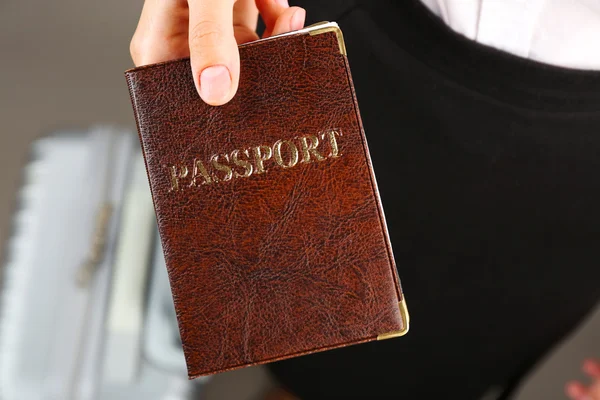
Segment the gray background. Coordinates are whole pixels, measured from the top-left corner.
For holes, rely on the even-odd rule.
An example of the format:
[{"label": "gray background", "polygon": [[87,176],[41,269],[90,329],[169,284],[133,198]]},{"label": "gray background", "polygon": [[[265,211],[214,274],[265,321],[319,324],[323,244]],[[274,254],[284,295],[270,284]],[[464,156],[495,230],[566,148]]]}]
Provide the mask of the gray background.
[{"label": "gray background", "polygon": [[[29,143],[40,135],[67,128],[86,128],[94,124],[105,123],[134,128],[134,123],[123,71],[132,66],[128,51],[129,40],[135,28],[142,4],[141,0],[127,1],[110,0],[96,1],[69,0],[35,1],[1,0],[0,8],[0,245],[10,234],[10,216],[15,204],[15,194],[20,182],[20,170],[27,160]],[[564,399],[563,386],[568,379],[581,377],[578,364],[587,356],[600,356],[600,342],[597,337],[600,327],[600,311],[569,340],[552,354],[526,383],[519,398],[529,400],[542,399],[547,400]],[[261,368],[250,369],[219,375],[212,382],[208,392],[211,399],[258,399],[272,383]],[[516,334],[527,327],[506,326]]]}]

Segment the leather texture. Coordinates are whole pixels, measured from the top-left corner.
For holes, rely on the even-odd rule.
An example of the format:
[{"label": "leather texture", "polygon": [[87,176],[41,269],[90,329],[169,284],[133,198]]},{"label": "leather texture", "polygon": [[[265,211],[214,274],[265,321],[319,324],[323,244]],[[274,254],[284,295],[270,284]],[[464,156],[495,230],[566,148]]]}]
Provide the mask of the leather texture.
[{"label": "leather texture", "polygon": [[[241,74],[239,91],[232,101],[221,107],[210,107],[201,101],[194,86],[188,59],[135,68],[126,73],[149,178],[187,365],[190,378],[373,340],[380,334],[405,329],[398,304],[402,295],[346,57],[340,51],[335,31],[318,34],[299,33],[240,46]],[[272,158],[264,161],[265,173],[228,179],[224,170],[215,170],[209,162],[212,155],[243,151],[261,145],[270,146],[282,139],[296,143],[303,157],[298,137],[317,134],[332,129],[343,133],[337,139],[339,157],[326,157],[333,153],[323,139],[318,150],[325,159],[282,168]],[[208,172],[221,181],[208,184],[200,177],[192,184],[194,160],[202,160]],[[187,175],[177,166],[178,187],[174,189],[171,169],[175,165],[186,165]],[[241,175],[245,169],[235,165],[234,171]],[[288,151],[284,158],[291,163],[292,154]]]}]

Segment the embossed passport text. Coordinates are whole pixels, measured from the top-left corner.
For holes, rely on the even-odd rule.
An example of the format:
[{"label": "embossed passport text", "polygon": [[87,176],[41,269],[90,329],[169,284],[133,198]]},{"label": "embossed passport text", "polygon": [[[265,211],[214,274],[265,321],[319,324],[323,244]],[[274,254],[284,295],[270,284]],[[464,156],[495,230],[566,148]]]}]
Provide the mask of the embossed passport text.
[{"label": "embossed passport text", "polygon": [[190,378],[368,341],[401,336],[408,331],[408,314],[399,282],[355,96],[341,32],[335,23],[324,23],[299,31],[239,46],[242,73],[238,93],[226,106],[214,107],[204,104],[196,92],[188,59],[134,68],[126,74],[151,188],[187,365]]}]

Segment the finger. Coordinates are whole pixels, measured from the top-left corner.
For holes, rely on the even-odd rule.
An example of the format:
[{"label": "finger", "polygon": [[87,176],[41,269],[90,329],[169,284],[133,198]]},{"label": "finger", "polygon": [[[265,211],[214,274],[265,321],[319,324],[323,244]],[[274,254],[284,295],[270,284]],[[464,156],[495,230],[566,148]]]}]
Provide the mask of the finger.
[{"label": "finger", "polygon": [[272,35],[277,35],[279,34],[297,30],[302,29],[304,25],[306,14],[305,10],[299,7],[291,7],[283,12],[276,22],[273,28]]},{"label": "finger", "polygon": [[234,33],[237,43],[240,44],[258,39],[258,35],[256,34],[259,12],[255,0],[236,0],[233,10],[233,17]]},{"label": "finger", "polygon": [[583,371],[588,375],[593,378],[598,379],[600,379],[600,363],[594,360],[586,360],[583,365]]},{"label": "finger", "polygon": [[258,19],[259,12],[255,0],[237,0],[234,5],[233,12],[233,20],[234,26],[239,25],[245,26],[254,31],[256,31],[257,27]]},{"label": "finger", "polygon": [[573,400],[592,400],[588,395],[588,390],[584,385],[579,382],[573,381],[574,382],[569,382],[566,386],[565,390],[567,395]]},{"label": "finger", "polygon": [[139,22],[130,44],[130,50],[131,56],[136,66],[144,65],[189,56],[187,24],[188,18],[187,2],[183,0],[146,0],[144,4]]},{"label": "finger", "polygon": [[258,9],[262,19],[265,25],[265,29],[263,33],[263,37],[268,37],[272,35],[274,27],[276,23],[279,18],[286,10],[290,8],[288,0],[255,0]]},{"label": "finger", "polygon": [[284,11],[290,8],[288,0],[255,0],[256,5],[260,13],[262,19],[267,29],[272,29],[278,19]]},{"label": "finger", "polygon": [[210,105],[221,105],[231,100],[237,89],[239,78],[239,55],[233,27],[233,12],[234,0],[188,0],[189,8],[189,36],[190,56],[193,76],[196,87],[202,99]]},{"label": "finger", "polygon": [[591,399],[596,400],[600,400],[600,381],[598,381],[595,383],[590,387],[588,391],[588,395]]}]

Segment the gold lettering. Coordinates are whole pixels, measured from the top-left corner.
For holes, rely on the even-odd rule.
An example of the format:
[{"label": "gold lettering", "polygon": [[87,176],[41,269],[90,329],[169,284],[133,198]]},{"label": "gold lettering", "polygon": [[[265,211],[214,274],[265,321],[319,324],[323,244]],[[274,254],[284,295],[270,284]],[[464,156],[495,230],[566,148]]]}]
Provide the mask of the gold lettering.
[{"label": "gold lettering", "polygon": [[192,180],[189,186],[192,187],[198,186],[197,179],[200,175],[203,180],[199,185],[211,184],[212,180],[206,168],[201,160],[195,159],[194,162],[194,167],[193,171]]},{"label": "gold lettering", "polygon": [[179,190],[179,179],[181,179],[186,178],[188,174],[188,170],[186,166],[182,165],[181,165],[178,170],[177,166],[173,166],[169,167],[170,174],[171,180],[171,188],[168,192]]},{"label": "gold lettering", "polygon": [[[198,158],[194,159],[192,165],[175,164],[162,166],[168,170],[170,185],[169,192],[180,191],[188,187],[197,187],[214,183],[230,181],[234,178],[249,177],[253,174],[261,174],[267,172],[268,167],[288,169],[303,163],[308,163],[325,160],[329,158],[337,158],[341,156],[339,141],[342,136],[341,130],[333,128],[321,131],[314,135],[306,135],[298,137],[278,140],[271,145],[261,145],[240,150],[234,150],[227,154],[215,154],[203,161]],[[272,164],[266,165],[267,160],[272,160]]]},{"label": "gold lettering", "polygon": [[[251,162],[247,160],[239,159],[240,150],[235,150],[230,154],[234,164],[238,166],[243,167],[246,171],[242,174],[240,174],[236,171],[234,171],[234,175],[236,178],[241,177],[249,177],[253,171],[253,167]],[[242,152],[247,158],[251,158],[247,149]]]},{"label": "gold lettering", "polygon": [[[229,157],[227,154],[221,155],[218,154],[211,157],[211,163],[214,168],[219,171],[225,172],[225,176],[221,181],[227,181],[231,180],[233,176],[233,172],[230,166],[225,164],[219,163],[218,159],[221,156],[229,163]],[[214,175],[213,180],[218,183],[221,179]]]},{"label": "gold lettering", "polygon": [[[274,158],[277,164],[284,168],[289,168],[294,166],[297,164],[299,157],[298,150],[295,144],[288,140],[278,140],[273,147],[273,152]],[[281,148],[284,143],[288,147],[290,152],[290,161],[286,164],[283,159],[281,152]]]},{"label": "gold lettering", "polygon": [[260,174],[266,172],[264,166],[264,162],[272,157],[272,151],[271,147],[262,145],[252,148],[255,160],[256,174]]},{"label": "gold lettering", "polygon": [[319,144],[319,140],[316,136],[312,135],[306,135],[300,138],[300,142],[303,155],[302,163],[307,163],[311,162],[311,155],[317,161],[321,161],[325,159],[322,155],[317,152],[317,148]]},{"label": "gold lettering", "polygon": [[326,140],[326,136],[328,138],[331,150],[329,157],[334,158],[340,157],[339,150],[337,142],[335,135],[341,136],[342,135],[340,131],[336,130],[329,130],[324,133],[321,136],[323,140]]}]

